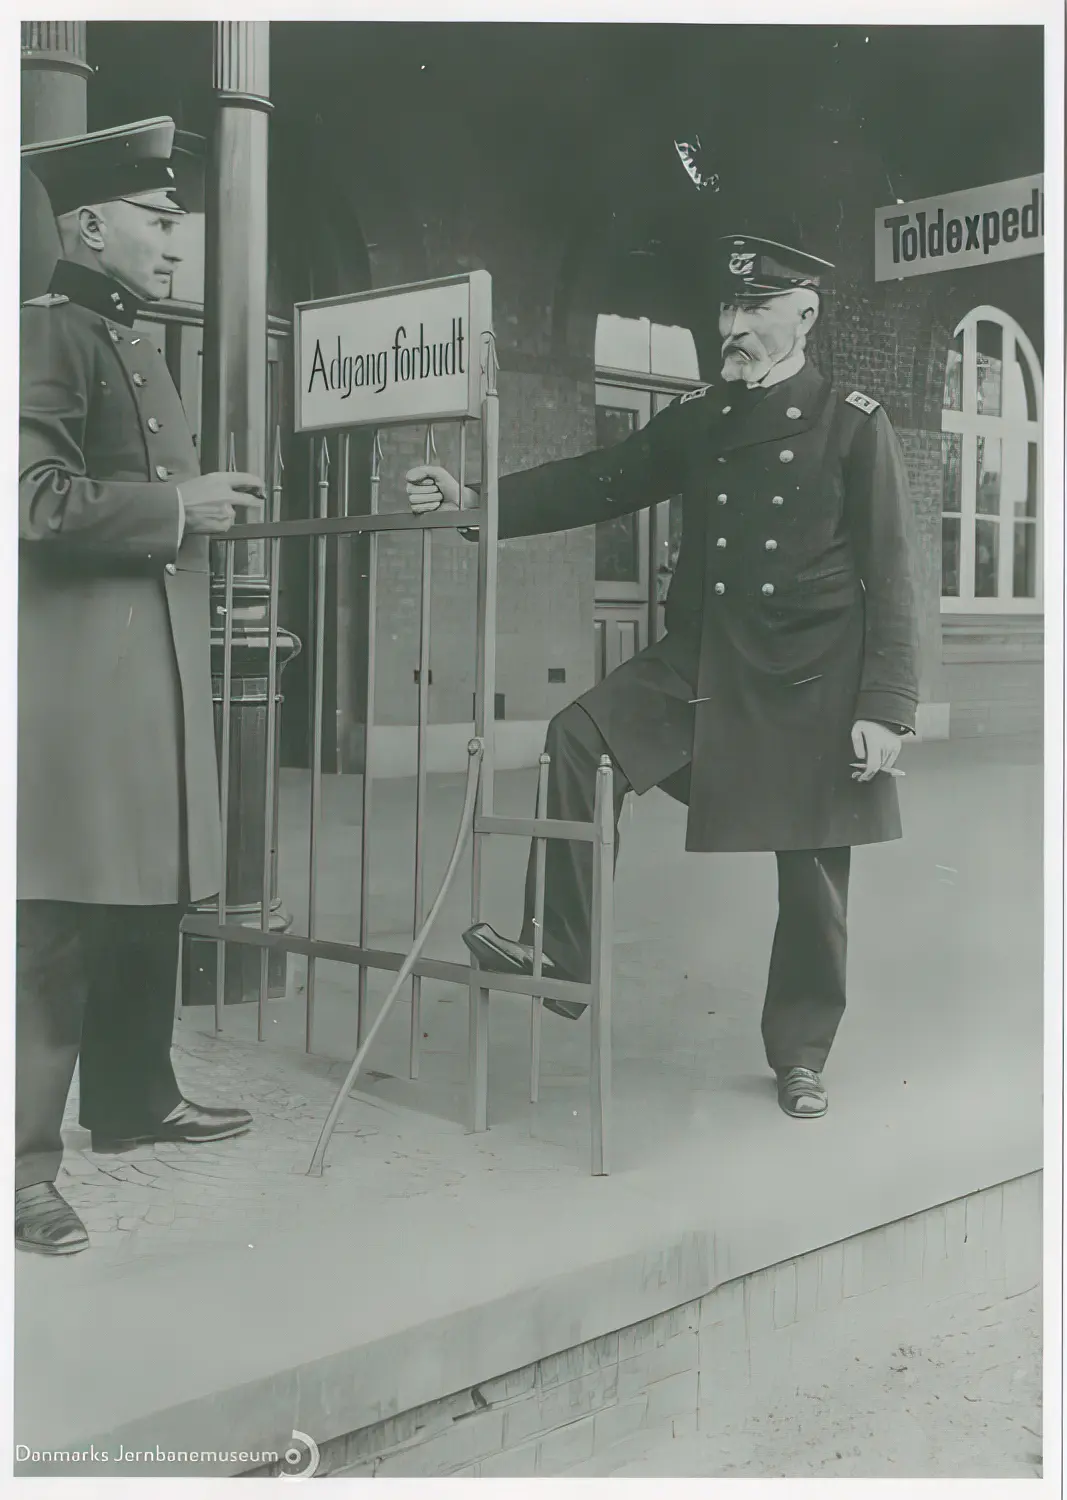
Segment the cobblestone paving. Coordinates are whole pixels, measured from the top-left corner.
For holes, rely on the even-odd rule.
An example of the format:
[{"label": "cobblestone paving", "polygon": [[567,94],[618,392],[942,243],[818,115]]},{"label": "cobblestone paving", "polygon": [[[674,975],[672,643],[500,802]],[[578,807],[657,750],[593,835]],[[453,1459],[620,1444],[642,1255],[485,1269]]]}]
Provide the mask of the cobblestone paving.
[{"label": "cobblestone paving", "polygon": [[[77,1123],[77,1089],[72,1090],[64,1128],[66,1151],[57,1186],[80,1213],[91,1235],[93,1257],[119,1262],[146,1255],[181,1253],[190,1247],[246,1241],[341,1193],[365,1193],[370,1203],[433,1192],[449,1194],[472,1171],[492,1170],[500,1162],[490,1138],[465,1136],[460,1128],[374,1099],[351,1098],[331,1143],[324,1177],[308,1177],[307,1166],[345,1065],[194,1031],[174,1047],[175,1070],[186,1095],[201,1102],[244,1106],[254,1114],[254,1128],[243,1136],[209,1145],[155,1144],[113,1156],[93,1153],[88,1134]],[[540,1143],[509,1139],[507,1153],[509,1169],[518,1171],[517,1185],[558,1173],[558,1155]]]}]

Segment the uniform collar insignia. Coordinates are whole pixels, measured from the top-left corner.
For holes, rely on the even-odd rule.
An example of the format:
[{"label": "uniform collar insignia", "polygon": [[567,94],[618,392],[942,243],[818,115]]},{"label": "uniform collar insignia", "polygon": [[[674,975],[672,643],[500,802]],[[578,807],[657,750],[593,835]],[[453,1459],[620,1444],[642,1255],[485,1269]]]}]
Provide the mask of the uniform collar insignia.
[{"label": "uniform collar insignia", "polygon": [[67,297],[71,302],[128,327],[132,327],[141,311],[141,304],[135,296],[111,278],[75,262],[60,260],[57,264],[50,283],[50,291]]}]

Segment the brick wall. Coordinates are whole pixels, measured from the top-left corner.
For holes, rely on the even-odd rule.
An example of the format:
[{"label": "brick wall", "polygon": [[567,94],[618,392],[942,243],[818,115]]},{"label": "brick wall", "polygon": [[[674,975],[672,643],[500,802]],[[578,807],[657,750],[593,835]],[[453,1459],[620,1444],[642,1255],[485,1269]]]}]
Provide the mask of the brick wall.
[{"label": "brick wall", "polygon": [[1007,735],[1040,735],[1043,729],[1044,715],[1044,669],[1041,663],[1021,661],[998,663],[949,663],[943,669],[946,699],[951,703],[951,734],[952,738]]},{"label": "brick wall", "polygon": [[[493,277],[494,324],[500,367],[500,471],[504,473],[585,451],[594,439],[593,334],[581,360],[553,347],[553,303],[566,230],[541,214],[519,185],[509,184],[496,166],[487,166],[482,145],[465,137],[452,154],[440,156],[435,173],[419,181],[409,169],[389,171],[387,146],[377,140],[372,159],[355,143],[348,187],[368,244],[374,286],[487,266]],[[562,707],[592,682],[593,532],[586,530],[502,545],[499,556],[497,683],[506,719],[544,719]],[[441,532],[433,539],[430,718],[433,723],[463,723],[471,720],[474,685],[476,547]],[[382,536],[380,543],[376,719],[383,726],[415,723],[421,545],[417,536]],[[384,436],[380,508],[405,508],[403,471],[424,459],[425,430],[405,429]],[[454,427],[437,430],[437,458],[456,471],[459,438]],[[480,479],[480,423],[470,424],[467,445],[467,476]],[[564,670],[563,683],[548,683],[549,666]],[[442,130],[455,129],[455,121],[442,120]]]},{"label": "brick wall", "polygon": [[719,1286],[697,1300],[321,1445],[320,1475],[332,1477],[510,1477],[580,1474],[585,1464],[602,1471],[607,1452],[620,1464],[666,1438],[719,1429],[749,1409],[757,1410],[786,1386],[817,1385],[829,1364],[838,1368],[864,1340],[884,1338],[897,1319],[949,1298],[988,1305],[1039,1286],[1042,1261],[1040,1172],[943,1205]]},{"label": "brick wall", "polygon": [[915,547],[914,566],[919,618],[920,654],[920,701],[940,701],[945,690],[942,663],[942,633],[940,608],[942,468],[940,432],[919,428],[897,427],[904,454],[913,506]]}]

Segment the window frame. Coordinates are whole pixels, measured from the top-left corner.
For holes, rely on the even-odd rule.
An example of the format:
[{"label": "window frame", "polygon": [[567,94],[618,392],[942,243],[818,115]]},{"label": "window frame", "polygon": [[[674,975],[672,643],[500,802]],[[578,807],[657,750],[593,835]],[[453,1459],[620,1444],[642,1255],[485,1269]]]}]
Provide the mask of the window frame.
[{"label": "window frame", "polygon": [[[940,594],[941,615],[1038,615],[1044,613],[1043,588],[1043,371],[1032,344],[1019,324],[1001,309],[982,304],[970,310],[955,328],[954,339],[963,338],[961,377],[961,411],[942,407],[941,434],[955,433],[961,435],[961,511],[946,514],[960,517],[960,596]],[[998,594],[995,598],[974,595],[975,524],[977,517],[977,449],[979,437],[1000,440],[1002,456],[1004,440],[1010,438],[1036,444],[1035,549],[1035,597],[1029,598]],[[1022,424],[1010,418],[977,413],[977,325],[987,321],[1000,327],[1003,341],[1002,371],[1009,369],[1012,355],[1028,367],[1034,390],[1036,419]],[[999,587],[1005,576],[1010,579],[1014,553],[1016,516],[1005,509],[1010,503],[1002,494],[999,518]],[[941,471],[943,483],[944,460],[942,451]],[[1010,533],[1005,547],[1005,530]]]}]

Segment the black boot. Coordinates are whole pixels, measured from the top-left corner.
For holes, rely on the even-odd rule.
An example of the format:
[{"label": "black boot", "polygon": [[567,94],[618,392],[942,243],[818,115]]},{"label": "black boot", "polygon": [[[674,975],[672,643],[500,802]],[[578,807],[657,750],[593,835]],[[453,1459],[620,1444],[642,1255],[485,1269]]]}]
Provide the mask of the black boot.
[{"label": "black boot", "polygon": [[248,1130],[252,1123],[252,1117],[246,1110],[238,1108],[213,1108],[201,1106],[183,1099],[161,1122],[128,1133],[92,1132],[92,1148],[95,1153],[114,1153],[140,1145],[162,1142],[206,1143],[236,1136]]}]

